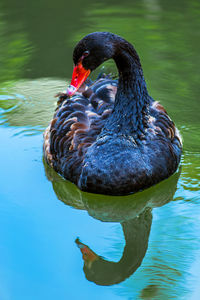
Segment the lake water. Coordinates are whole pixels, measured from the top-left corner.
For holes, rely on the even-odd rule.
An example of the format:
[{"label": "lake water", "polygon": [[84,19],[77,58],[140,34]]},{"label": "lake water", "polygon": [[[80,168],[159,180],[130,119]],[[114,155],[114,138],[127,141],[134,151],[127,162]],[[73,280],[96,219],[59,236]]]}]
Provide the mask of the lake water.
[{"label": "lake water", "polygon": [[[0,299],[3,300],[126,299],[199,299],[200,291],[200,118],[199,112],[200,52],[200,1],[123,0],[99,1],[95,0],[59,1],[32,0],[28,1],[0,0],[0,148],[1,165],[0,196]],[[136,195],[124,197],[108,197],[80,192],[73,184],[66,182],[43,162],[42,153],[42,133],[50,120],[56,105],[55,94],[65,88],[71,77],[72,69],[72,53],[74,45],[86,34],[94,31],[110,31],[121,35],[134,44],[140,56],[149,91],[152,97],[163,104],[181,132],[184,142],[184,148],[180,170],[174,176],[154,187]],[[93,263],[84,263],[80,250],[75,241],[77,237],[98,255]],[[105,63],[105,70],[116,72],[113,63]]]}]

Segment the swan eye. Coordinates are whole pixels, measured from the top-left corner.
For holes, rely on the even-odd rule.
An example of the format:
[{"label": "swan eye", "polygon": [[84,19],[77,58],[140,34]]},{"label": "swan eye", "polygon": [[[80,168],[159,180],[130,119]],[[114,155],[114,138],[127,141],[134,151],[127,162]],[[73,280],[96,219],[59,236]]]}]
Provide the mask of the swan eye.
[{"label": "swan eye", "polygon": [[83,57],[87,57],[90,53],[89,51],[84,51],[83,56]]},{"label": "swan eye", "polygon": [[84,51],[82,55],[79,60],[79,62],[82,62],[84,58],[88,56],[90,53],[89,51]]}]

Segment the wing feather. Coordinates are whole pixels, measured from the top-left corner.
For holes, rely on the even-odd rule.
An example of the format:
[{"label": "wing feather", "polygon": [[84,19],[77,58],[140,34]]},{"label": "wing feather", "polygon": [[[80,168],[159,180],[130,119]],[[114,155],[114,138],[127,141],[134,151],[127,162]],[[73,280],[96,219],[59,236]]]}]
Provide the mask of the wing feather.
[{"label": "wing feather", "polygon": [[71,98],[67,98],[65,94],[59,94],[58,106],[55,112],[53,119],[44,134],[44,152],[47,162],[52,166],[60,173],[76,183],[77,176],[80,172],[81,165],[88,148],[94,143],[101,130],[104,125],[107,118],[112,112],[115,96],[117,89],[117,81],[112,80],[107,78],[103,79],[101,78],[85,90],[82,94],[78,93]]}]

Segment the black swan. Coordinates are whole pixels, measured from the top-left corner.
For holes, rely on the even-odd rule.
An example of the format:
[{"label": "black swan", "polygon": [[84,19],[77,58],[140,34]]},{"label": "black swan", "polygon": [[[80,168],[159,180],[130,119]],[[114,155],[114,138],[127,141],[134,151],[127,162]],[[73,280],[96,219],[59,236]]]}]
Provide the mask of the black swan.
[{"label": "black swan", "polygon": [[[122,202],[122,198],[118,196],[98,195],[82,192],[74,185],[64,179],[60,176],[44,161],[45,172],[48,179],[52,184],[53,189],[58,199],[62,201],[67,205],[80,210],[86,210],[91,217],[102,222],[112,222],[121,224],[125,241],[123,252],[119,261],[111,261],[94,252],[90,247],[82,243],[78,237],[75,241],[78,247],[81,251],[84,264],[83,270],[87,279],[99,285],[111,285],[119,283],[123,281],[135,272],[141,264],[148,248],[148,242],[152,221],[152,209],[156,207],[160,207],[172,200],[177,188],[177,184],[180,174],[181,169],[168,179],[148,189],[133,195],[124,196]],[[88,228],[88,237],[90,234],[90,229]],[[167,223],[165,228],[167,231]]]},{"label": "black swan", "polygon": [[[95,193],[117,195],[123,195],[133,193],[151,186],[167,178],[175,172],[180,161],[182,149],[182,143],[179,132],[163,107],[149,96],[146,85],[139,57],[132,45],[122,38],[109,32],[95,32],[84,37],[76,46],[73,54],[74,68],[71,85],[65,93],[59,94],[58,106],[51,122],[44,134],[44,155],[46,160],[58,173],[78,186],[81,190]],[[105,61],[112,58],[115,62],[119,73],[119,80],[113,80],[106,76],[88,84],[86,79],[90,73]]]}]

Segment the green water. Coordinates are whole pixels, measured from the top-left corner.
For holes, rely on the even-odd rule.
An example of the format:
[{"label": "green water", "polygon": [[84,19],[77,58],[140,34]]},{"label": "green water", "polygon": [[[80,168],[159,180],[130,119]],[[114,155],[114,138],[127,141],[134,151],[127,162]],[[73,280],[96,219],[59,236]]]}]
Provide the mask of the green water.
[{"label": "green water", "polygon": [[[0,0],[0,134],[1,140],[0,155],[1,159],[0,202],[0,300],[88,299],[199,299],[200,289],[200,119],[199,113],[200,51],[200,1],[173,1],[145,0],[141,1],[115,0],[97,2],[96,0],[58,1],[32,0],[28,1]],[[106,197],[81,193],[73,184],[66,182],[42,161],[42,133],[50,120],[56,105],[55,94],[65,88],[71,77],[72,69],[72,53],[74,45],[86,34],[94,31],[110,31],[121,35],[133,44],[140,55],[149,91],[152,97],[163,104],[181,132],[184,142],[184,146],[181,167],[178,173],[155,187],[135,195],[124,197]],[[84,263],[80,251],[74,241],[77,237],[101,257],[99,266],[83,267]],[[109,72],[116,72],[113,62],[107,62],[104,68]]]}]

